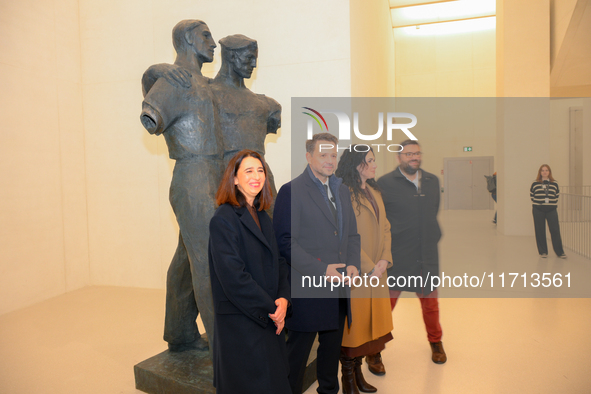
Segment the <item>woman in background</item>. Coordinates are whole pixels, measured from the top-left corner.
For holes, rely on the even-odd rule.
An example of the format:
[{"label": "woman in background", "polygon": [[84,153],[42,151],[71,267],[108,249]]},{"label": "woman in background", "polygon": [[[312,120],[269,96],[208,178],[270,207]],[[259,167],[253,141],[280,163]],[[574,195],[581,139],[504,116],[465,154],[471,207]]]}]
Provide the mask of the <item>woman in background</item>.
[{"label": "woman in background", "polygon": [[375,179],[375,157],[372,149],[366,152],[355,152],[356,145],[349,151],[345,151],[340,159],[336,173],[350,189],[354,210],[356,214],[358,232],[361,239],[361,267],[360,276],[376,277],[372,281],[368,280],[373,285],[366,287],[352,287],[351,296],[351,308],[354,318],[351,326],[345,325],[341,354],[343,394],[356,394],[360,392],[375,392],[378,390],[365,380],[361,371],[362,359],[365,356],[370,372],[379,375],[385,375],[385,370],[380,353],[385,347],[385,343],[393,339],[391,332],[393,328],[390,305],[389,293],[385,275],[387,268],[392,266],[390,225],[386,217],[384,204]]},{"label": "woman in background", "polygon": [[265,211],[271,205],[272,197],[265,162],[259,154],[250,150],[244,150],[237,153],[229,162],[216,195],[216,202],[219,206],[210,222],[209,261],[215,315],[213,353],[214,383],[217,394],[262,393],[292,394],[288,379],[289,370],[283,329],[290,298],[290,289],[287,277],[288,269],[284,259],[279,256],[271,220]]},{"label": "woman in background", "polygon": [[546,258],[548,254],[548,250],[546,236],[546,222],[547,220],[554,251],[560,258],[566,259],[562,244],[557,211],[557,204],[559,196],[559,188],[558,184],[553,177],[550,168],[547,164],[543,164],[539,169],[536,180],[532,184],[530,190],[530,195],[533,205],[532,209],[534,221],[535,233],[538,251],[542,258]]}]

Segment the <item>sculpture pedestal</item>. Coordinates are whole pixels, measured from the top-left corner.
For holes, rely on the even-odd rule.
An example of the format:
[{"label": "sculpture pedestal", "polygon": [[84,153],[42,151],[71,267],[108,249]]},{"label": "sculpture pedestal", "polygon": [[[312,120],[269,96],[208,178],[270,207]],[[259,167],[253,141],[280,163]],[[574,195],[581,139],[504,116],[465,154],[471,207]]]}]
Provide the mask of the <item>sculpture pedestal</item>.
[{"label": "sculpture pedestal", "polygon": [[[134,366],[136,388],[149,394],[216,394],[213,385],[213,367],[208,350],[190,350],[182,352],[171,352],[167,350],[143,361]],[[316,379],[316,367],[317,363],[316,352],[318,344],[316,340],[310,355],[304,376],[303,391],[307,390]]]},{"label": "sculpture pedestal", "polygon": [[152,394],[214,394],[215,390],[212,384],[213,378],[213,368],[208,351],[192,350],[181,352],[171,352],[167,350],[159,354],[143,361],[134,366],[136,389]]}]

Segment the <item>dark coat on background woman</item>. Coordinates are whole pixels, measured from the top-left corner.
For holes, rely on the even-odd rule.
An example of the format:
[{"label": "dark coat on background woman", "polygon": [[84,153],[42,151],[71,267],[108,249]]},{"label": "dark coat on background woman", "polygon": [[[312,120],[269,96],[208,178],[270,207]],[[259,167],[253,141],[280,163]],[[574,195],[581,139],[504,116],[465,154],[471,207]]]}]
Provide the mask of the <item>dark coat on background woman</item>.
[{"label": "dark coat on background woman", "polygon": [[[383,176],[378,180],[388,220],[391,226],[391,246],[393,265],[388,271],[388,275],[396,277],[397,281],[392,290],[409,291],[427,294],[431,293],[431,277],[439,275],[438,242],[441,237],[441,231],[437,219],[440,202],[440,192],[439,179],[433,174],[421,170],[421,191],[417,191],[416,186],[403,175],[398,167],[393,171]],[[398,276],[404,276],[407,283],[403,286],[398,285]],[[423,280],[422,287],[420,280],[408,280],[413,277],[422,276]]]},{"label": "dark coat on background woman", "polygon": [[223,204],[217,210],[210,223],[209,260],[215,315],[215,340],[213,346],[214,383],[218,394],[263,393],[291,393],[287,378],[289,370],[287,360],[284,331],[279,335],[275,334],[276,328],[269,315],[276,311],[275,299],[283,297],[290,301],[290,290],[287,277],[288,267],[279,255],[271,220],[266,212],[257,212],[261,228],[260,230],[247,208]]}]

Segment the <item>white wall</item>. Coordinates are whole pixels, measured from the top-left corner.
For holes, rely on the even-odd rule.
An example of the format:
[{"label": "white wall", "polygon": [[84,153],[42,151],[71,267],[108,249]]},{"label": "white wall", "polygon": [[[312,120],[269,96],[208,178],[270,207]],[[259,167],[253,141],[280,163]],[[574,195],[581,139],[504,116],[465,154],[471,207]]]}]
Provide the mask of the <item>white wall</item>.
[{"label": "white wall", "polygon": [[499,97],[515,98],[532,97],[530,101],[506,99],[498,105],[496,169],[498,169],[498,219],[497,230],[506,235],[533,235],[531,208],[528,190],[540,164],[549,161],[551,136],[550,121],[550,103],[548,98],[550,94],[550,7],[549,0],[524,0],[517,2],[510,0],[497,0],[496,82],[497,86],[496,92]]},{"label": "white wall", "polygon": [[25,2],[2,0],[0,6],[0,118],[3,122],[0,137],[0,255],[0,314],[87,285],[89,280],[84,147],[78,7],[78,0],[30,0]]},{"label": "white wall", "polygon": [[465,33],[421,36],[409,34],[406,30],[397,28],[394,32],[396,51],[396,96],[403,97],[495,97],[495,29]]},{"label": "white wall", "polygon": [[583,185],[591,185],[591,98],[584,98],[583,101],[583,147],[584,151],[583,156]]},{"label": "white wall", "polygon": [[392,32],[389,0],[376,0],[369,2],[365,0],[350,0],[350,10],[351,80],[351,97],[390,97],[395,96],[395,57],[394,38]]},{"label": "white wall", "polygon": [[551,44],[550,48],[551,54],[551,64],[553,64],[560,49],[567,30],[569,26],[571,19],[577,0],[550,0],[550,30]]},{"label": "white wall", "polygon": [[[583,98],[575,98],[573,99],[554,99],[550,101],[550,134],[549,147],[550,151],[549,160],[546,164],[550,165],[554,177],[559,183],[559,185],[569,185],[569,138],[570,140],[569,128],[570,124],[569,111],[571,107],[583,107]],[[543,163],[539,163],[539,167]]]},{"label": "white wall", "polygon": [[[425,154],[422,166],[425,170],[437,174],[443,183],[443,158],[451,157],[496,156],[495,122],[494,118],[486,124],[472,118],[474,113],[490,119],[490,113],[486,115],[486,107],[494,106],[494,101],[481,100],[474,103],[478,109],[475,113],[467,111],[463,114],[458,114],[455,108],[458,101],[447,100],[448,97],[494,97],[496,84],[495,73],[495,46],[496,42],[495,29],[462,33],[439,35],[413,35],[402,29],[392,29],[395,40],[396,64],[396,97],[438,97],[440,105],[436,105],[434,100],[428,102],[435,112],[431,112],[422,117],[414,130]],[[453,119],[443,112],[447,102],[453,109]],[[399,164],[395,161],[389,161],[389,172]],[[472,146],[473,152],[463,152],[463,146]]]},{"label": "white wall", "polygon": [[[369,2],[365,0],[350,0],[351,40],[351,97],[394,97],[396,93],[396,64],[394,39],[390,14],[390,5],[388,0],[377,0]],[[383,151],[379,152],[375,151],[377,167],[376,178],[390,171],[394,164],[394,155]],[[353,143],[361,143],[365,142],[354,138]]]}]

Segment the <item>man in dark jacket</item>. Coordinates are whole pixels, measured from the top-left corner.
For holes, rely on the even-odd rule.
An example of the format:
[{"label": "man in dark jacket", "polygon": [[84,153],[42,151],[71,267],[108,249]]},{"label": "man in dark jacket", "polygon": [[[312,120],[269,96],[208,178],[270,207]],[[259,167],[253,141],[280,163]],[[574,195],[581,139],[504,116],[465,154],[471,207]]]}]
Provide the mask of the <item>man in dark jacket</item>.
[{"label": "man in dark jacket", "polygon": [[441,237],[441,233],[437,218],[440,202],[440,189],[438,177],[420,169],[421,161],[420,145],[416,141],[407,140],[401,143],[403,149],[398,155],[399,167],[379,179],[377,184],[381,187],[387,218],[391,225],[393,266],[388,270],[390,291],[391,302],[393,310],[401,291],[411,291],[416,293],[420,300],[429,341],[432,349],[432,361],[442,365],[447,359],[441,340],[442,332],[439,320],[439,310],[437,296],[437,289],[432,286],[431,277],[439,275],[438,251],[438,242]]},{"label": "man in dark jacket", "polygon": [[[339,391],[338,368],[345,316],[352,325],[349,300],[342,286],[331,292],[331,281],[344,279],[342,275],[352,278],[358,275],[360,267],[360,238],[348,188],[335,176],[338,140],[330,134],[322,133],[316,135],[306,143],[308,165],[302,174],[281,188],[276,199],[273,221],[280,253],[291,266],[292,316],[285,321],[288,332],[287,347],[290,370],[289,379],[293,394],[302,394],[303,379],[307,360],[315,338],[318,333],[317,367],[318,393],[335,394]],[[314,287],[311,283],[324,284]]]}]

